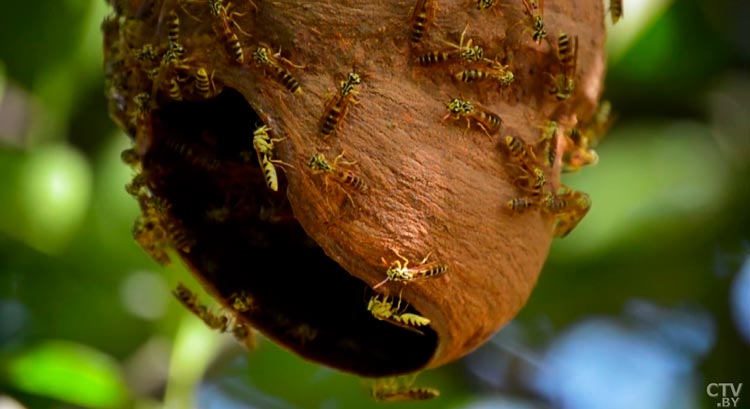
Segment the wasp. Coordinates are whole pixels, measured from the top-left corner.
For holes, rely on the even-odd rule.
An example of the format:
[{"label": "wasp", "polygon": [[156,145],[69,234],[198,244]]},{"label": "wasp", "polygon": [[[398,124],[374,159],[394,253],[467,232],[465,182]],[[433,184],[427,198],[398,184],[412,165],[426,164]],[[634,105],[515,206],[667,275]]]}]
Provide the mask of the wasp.
[{"label": "wasp", "polygon": [[587,141],[587,147],[592,148],[596,147],[600,141],[608,131],[615,119],[611,113],[611,103],[605,99],[599,105],[590,123],[586,124],[584,131]]},{"label": "wasp", "polygon": [[149,206],[143,208],[143,214],[139,215],[136,219],[132,229],[132,234],[134,239],[142,249],[160,265],[166,265],[170,263],[170,259],[166,251],[166,247],[164,244],[166,240],[166,234],[161,226],[160,219],[153,208]]},{"label": "wasp", "polygon": [[275,143],[285,140],[287,138],[272,138],[268,133],[272,130],[268,126],[264,125],[259,127],[254,131],[253,138],[253,146],[258,157],[259,163],[261,162],[261,156],[266,156],[272,159],[274,154]]},{"label": "wasp", "polygon": [[318,336],[318,330],[309,326],[308,324],[301,324],[291,328],[286,331],[286,335],[287,334],[294,338],[303,346],[312,341]]},{"label": "wasp", "polygon": [[517,137],[511,135],[507,135],[504,139],[506,148],[510,156],[515,159],[518,163],[525,167],[529,161],[533,159],[533,154],[526,144],[523,140]]},{"label": "wasp", "polygon": [[239,64],[244,64],[244,52],[241,44],[236,34],[234,33],[225,21],[222,26],[221,36],[223,40],[225,46],[227,50],[230,54],[233,60]]},{"label": "wasp", "polygon": [[508,65],[504,65],[494,60],[487,69],[477,68],[463,70],[455,74],[454,77],[458,80],[466,83],[489,79],[496,80],[503,87],[507,87],[511,85],[515,79],[514,73],[509,69]]},{"label": "wasp", "polygon": [[543,142],[543,149],[545,164],[550,167],[553,167],[557,156],[557,135],[554,133],[553,137]]},{"label": "wasp", "polygon": [[139,125],[143,124],[151,108],[151,95],[147,92],[140,92],[133,97],[134,108],[128,112],[129,119],[130,121],[130,125],[134,126],[137,130],[141,130]]},{"label": "wasp", "polygon": [[180,22],[179,17],[176,12],[177,11],[173,9],[169,11],[167,21],[167,34],[169,48],[179,43],[180,27]]},{"label": "wasp", "polygon": [[177,77],[172,77],[168,83],[169,88],[168,89],[168,95],[172,100],[179,101],[183,101],[181,88],[178,81]]},{"label": "wasp", "polygon": [[142,174],[136,174],[129,183],[125,185],[126,192],[132,196],[137,198],[141,193],[142,188],[146,187],[146,177]]},{"label": "wasp", "polygon": [[133,99],[135,103],[136,107],[136,112],[139,117],[145,116],[148,112],[150,108],[150,103],[151,97],[147,92],[142,92],[135,95]]},{"label": "wasp", "polygon": [[566,74],[570,74],[570,71],[575,71],[578,51],[578,36],[573,37],[573,42],[572,46],[570,38],[565,32],[561,32],[558,37],[558,45],[557,54],[563,70]]},{"label": "wasp", "polygon": [[374,295],[369,301],[367,309],[376,319],[388,322],[401,327],[417,332],[421,334],[421,331],[415,329],[414,327],[426,326],[430,324],[430,320],[417,314],[404,312],[408,307],[408,303],[401,307],[402,298],[399,295],[397,304],[394,306],[392,300],[387,296]]},{"label": "wasp", "polygon": [[145,73],[147,78],[152,81],[155,81],[157,78],[161,69],[160,67],[155,67],[148,69],[144,70]]},{"label": "wasp", "polygon": [[120,155],[121,161],[125,164],[133,168],[140,166],[141,162],[141,157],[135,148],[129,148],[122,151]]},{"label": "wasp", "polygon": [[578,36],[574,36],[571,47],[571,41],[568,35],[564,33],[560,33],[558,40],[558,48],[557,53],[561,68],[561,72],[554,76],[547,74],[553,82],[548,92],[553,95],[559,100],[564,100],[570,97],[575,88],[575,78],[577,65],[578,47]]},{"label": "wasp", "polygon": [[[386,271],[387,276],[384,280],[372,287],[373,289],[377,289],[388,281],[401,282],[407,283],[418,278],[424,278],[436,276],[445,273],[448,269],[448,265],[437,262],[433,262],[425,264],[430,255],[429,254],[420,262],[418,266],[410,268],[408,266],[409,260],[401,255],[395,250],[393,250],[396,256],[402,260],[396,260],[389,265],[384,258],[380,258],[384,264],[389,266]],[[401,262],[403,259],[403,265]]]},{"label": "wasp", "polygon": [[476,0],[472,1],[469,1],[469,3],[475,2],[476,4],[476,9],[480,10],[484,10],[489,9],[495,6],[496,4],[495,0]]},{"label": "wasp", "polygon": [[177,287],[171,292],[179,302],[187,309],[197,315],[200,315],[202,308],[200,307],[206,308],[201,305],[196,294],[188,288],[182,283],[178,283]]},{"label": "wasp", "polygon": [[[225,47],[232,57],[234,61],[240,64],[244,64],[244,54],[242,46],[237,36],[233,31],[231,26],[233,25],[242,33],[249,36],[234,19],[234,16],[241,16],[245,15],[237,12],[228,12],[231,7],[230,2],[225,7],[222,0],[208,0],[209,11],[220,23],[220,36],[224,43]],[[255,5],[251,2],[254,7]]]},{"label": "wasp", "polygon": [[417,388],[411,387],[415,377],[411,376],[404,382],[399,382],[399,377],[380,379],[375,382],[371,389],[371,398],[378,401],[387,402],[393,402],[413,400],[427,400],[435,398],[439,396],[439,389],[421,387]]},{"label": "wasp", "polygon": [[468,24],[462,32],[459,39],[459,44],[455,44],[447,41],[443,42],[454,48],[460,59],[467,62],[476,62],[484,59],[484,51],[482,47],[478,45],[473,45],[473,40],[469,39],[464,45],[464,40],[465,34],[468,28]]},{"label": "wasp", "polygon": [[202,67],[197,69],[195,76],[195,81],[194,86],[199,95],[206,99],[210,98],[215,91],[215,87],[213,81],[214,72],[213,70],[210,76],[209,76],[205,68]]},{"label": "wasp", "polygon": [[609,0],[609,6],[610,4],[609,11],[611,12],[611,16],[612,24],[616,24],[623,16],[623,0]]},{"label": "wasp", "polygon": [[562,160],[563,164],[562,171],[565,173],[571,173],[579,171],[583,167],[591,165],[595,165],[598,163],[599,159],[597,152],[592,149],[577,149],[570,152],[565,153]]},{"label": "wasp", "polygon": [[234,337],[238,342],[242,344],[248,349],[254,349],[256,345],[255,337],[251,327],[239,322],[238,323],[236,319],[231,322],[229,329]]},{"label": "wasp", "polygon": [[349,170],[339,170],[337,173],[337,178],[342,184],[350,186],[358,191],[362,191],[366,189],[366,185],[363,179],[359,177],[353,172]]},{"label": "wasp", "polygon": [[[271,70],[272,77],[283,85],[288,90],[294,94],[298,95],[302,93],[302,89],[296,78],[285,68],[281,64],[275,57],[280,56],[280,52],[272,56],[266,47],[259,46],[253,54],[254,62],[258,65]],[[300,68],[302,66],[297,66],[291,63],[289,60],[283,59],[287,64]]]},{"label": "wasp", "polygon": [[552,139],[556,134],[559,128],[559,126],[557,122],[553,120],[548,120],[543,126],[539,127],[542,130],[541,135],[540,142],[544,142],[544,141]]},{"label": "wasp", "polygon": [[436,51],[424,54],[418,57],[418,61],[420,65],[425,66],[433,65],[443,63],[451,60],[455,53],[453,50],[449,50],[445,51]]},{"label": "wasp", "polygon": [[[153,241],[158,242],[158,246],[162,248],[169,244],[176,250],[189,253],[195,242],[194,240],[181,223],[176,220],[167,217],[171,204],[162,198],[152,196],[146,185],[146,178],[139,177],[135,177],[131,183],[131,185],[126,188],[136,192],[138,200],[142,207],[144,219],[153,226],[147,227],[152,230],[153,235],[158,238]],[[147,193],[140,193],[143,187],[147,189]]]},{"label": "wasp", "polygon": [[546,184],[546,178],[543,170],[537,167],[527,170],[526,167],[522,167],[522,173],[513,180],[513,185],[519,190],[531,195],[536,196],[541,195],[544,187]]},{"label": "wasp", "polygon": [[518,198],[514,198],[510,199],[507,203],[507,207],[512,211],[519,213],[523,212],[531,208],[536,203],[527,197],[520,197]]},{"label": "wasp", "polygon": [[588,147],[588,139],[580,129],[574,126],[571,130],[568,136],[568,141],[570,142],[569,146],[576,148]]},{"label": "wasp", "polygon": [[185,51],[184,47],[178,43],[170,43],[163,55],[161,65],[163,67],[171,67],[184,68],[182,57],[184,55]]},{"label": "wasp", "polygon": [[421,41],[427,29],[428,25],[434,16],[434,7],[432,4],[432,0],[417,0],[417,2],[413,9],[410,19],[410,23],[411,33],[410,38],[412,43],[417,43]]},{"label": "wasp", "polygon": [[[601,137],[593,130],[582,131],[574,126],[568,136],[568,145],[562,159],[563,165],[563,172],[568,173],[575,172],[586,166],[598,164],[598,154],[590,147],[595,145]],[[610,124],[596,125],[596,115],[592,126],[600,131],[607,128]],[[594,140],[593,142],[588,139],[590,134]]]},{"label": "wasp", "polygon": [[421,388],[409,388],[401,390],[387,392],[374,390],[371,393],[371,397],[375,400],[385,402],[395,402],[417,400],[428,400],[436,398],[440,396],[439,390],[432,388],[419,387]]},{"label": "wasp", "polygon": [[166,135],[161,140],[166,148],[184,160],[198,167],[208,170],[216,170],[220,164],[219,160],[212,156],[211,153],[202,147],[192,144],[172,135]]},{"label": "wasp", "polygon": [[267,156],[263,156],[260,165],[263,171],[265,180],[268,187],[270,189],[273,191],[278,191],[278,178],[276,170],[273,161],[267,158]]},{"label": "wasp", "polygon": [[544,209],[548,212],[556,215],[556,221],[553,233],[553,237],[562,238],[568,235],[579,223],[584,218],[591,206],[591,198],[585,193],[564,187],[556,194],[549,192],[543,201]]},{"label": "wasp", "polygon": [[[222,0],[208,0],[207,4],[211,15],[221,20],[222,24],[226,26],[230,23],[242,33],[247,36],[251,35],[245,32],[242,28],[234,19],[235,16],[243,17],[246,13],[233,12],[229,13],[232,4],[228,2],[225,7]],[[257,10],[257,6],[250,0],[250,4]]]},{"label": "wasp", "polygon": [[230,306],[235,310],[239,312],[244,312],[253,311],[257,310],[257,306],[254,298],[243,290],[231,294],[228,298]]},{"label": "wasp", "polygon": [[355,72],[350,72],[347,76],[345,80],[340,82],[340,96],[351,96],[356,95],[355,86],[361,84],[362,80],[361,76]]},{"label": "wasp", "polygon": [[[314,154],[311,158],[308,164],[308,168],[315,174],[320,173],[331,175],[342,184],[347,185],[358,191],[364,191],[367,187],[364,181],[352,172],[348,170],[342,170],[337,167],[344,154],[343,152],[334,159],[332,164],[328,162],[324,155],[320,153]],[[341,164],[348,166],[356,164],[356,162],[345,161]],[[353,204],[353,200],[347,191],[346,193],[351,203]],[[327,176],[324,180],[327,188],[328,181]]]},{"label": "wasp", "polygon": [[502,119],[498,115],[483,109],[476,107],[468,101],[465,101],[457,98],[453,98],[446,105],[448,112],[443,118],[444,121],[452,116],[455,121],[465,117],[467,124],[466,131],[468,131],[473,120],[477,125],[481,129],[489,136],[498,131],[502,123]]},{"label": "wasp", "polygon": [[[531,27],[527,27],[524,31],[531,30],[532,34],[532,40],[540,45],[542,41],[547,35],[543,18],[544,2],[540,1],[540,7],[533,6],[528,0],[522,0],[525,12],[528,16],[531,23]],[[534,11],[539,8],[540,14]]]},{"label": "wasp", "polygon": [[285,140],[287,138],[271,138],[269,134],[270,128],[264,125],[254,130],[253,141],[253,146],[256,152],[259,164],[262,168],[267,186],[273,191],[278,191],[278,182],[277,173],[274,165],[292,166],[282,161],[273,159],[275,143]]},{"label": "wasp", "polygon": [[575,84],[574,79],[566,76],[563,74],[558,74],[554,76],[548,74],[552,80],[551,85],[548,91],[550,94],[555,96],[559,100],[564,100],[570,97],[574,90]]},{"label": "wasp", "polygon": [[443,41],[453,49],[427,53],[419,56],[418,61],[422,66],[426,66],[438,64],[450,61],[457,58],[467,62],[476,62],[484,59],[484,51],[482,47],[478,45],[473,45],[473,40],[471,39],[464,43],[465,34],[468,27],[467,25],[462,32],[458,44],[446,41]]},{"label": "wasp", "polygon": [[539,151],[543,152],[543,157],[547,166],[552,167],[555,161],[557,153],[557,133],[559,126],[557,122],[550,119],[545,125],[541,127],[542,133],[540,140],[537,144],[537,147],[540,147]]},{"label": "wasp", "polygon": [[195,241],[185,229],[183,225],[173,220],[165,223],[164,230],[173,248],[182,252],[189,253],[191,249],[195,244]]},{"label": "wasp", "polygon": [[341,120],[345,117],[348,112],[349,106],[349,101],[355,104],[359,102],[355,97],[357,93],[354,87],[362,82],[361,76],[354,71],[348,74],[346,79],[340,83],[340,91],[338,95],[331,98],[327,104],[326,110],[326,114],[320,128],[320,132],[325,139],[332,134],[336,129]]},{"label": "wasp", "polygon": [[152,44],[145,44],[139,49],[133,51],[134,58],[138,61],[154,61],[158,60],[159,56]]}]

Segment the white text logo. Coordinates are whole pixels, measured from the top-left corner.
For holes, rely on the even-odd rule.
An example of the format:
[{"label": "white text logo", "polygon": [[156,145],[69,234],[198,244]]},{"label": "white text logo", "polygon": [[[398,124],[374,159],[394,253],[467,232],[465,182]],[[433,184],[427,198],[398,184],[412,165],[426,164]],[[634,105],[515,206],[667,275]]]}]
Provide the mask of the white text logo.
[{"label": "white text logo", "polygon": [[706,392],[709,397],[720,399],[715,406],[725,408],[736,408],[740,398],[739,399],[743,384],[741,383],[736,384],[732,383],[709,383],[706,388]]}]

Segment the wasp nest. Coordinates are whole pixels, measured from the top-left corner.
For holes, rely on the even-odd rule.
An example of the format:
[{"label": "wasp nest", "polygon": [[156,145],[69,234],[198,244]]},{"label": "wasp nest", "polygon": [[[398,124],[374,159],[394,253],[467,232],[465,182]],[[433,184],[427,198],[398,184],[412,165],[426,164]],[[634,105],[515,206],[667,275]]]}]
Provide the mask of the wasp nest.
[{"label": "wasp nest", "polygon": [[422,0],[413,2],[329,1],[113,0],[114,14],[103,23],[108,98],[112,118],[132,137],[133,145],[122,157],[137,173],[127,189],[140,202],[142,213],[133,229],[137,242],[160,263],[169,262],[168,248],[173,249],[228,312],[227,316],[212,315],[182,286],[177,297],[212,326],[249,338],[251,326],[302,356],[342,370],[368,376],[398,375],[444,364],[477,348],[520,310],[534,286],[554,236],[565,236],[580,220],[591,205],[586,194],[560,185],[560,171],[577,169],[597,159],[591,147],[606,119],[596,114],[605,67],[602,1],[515,2]]}]

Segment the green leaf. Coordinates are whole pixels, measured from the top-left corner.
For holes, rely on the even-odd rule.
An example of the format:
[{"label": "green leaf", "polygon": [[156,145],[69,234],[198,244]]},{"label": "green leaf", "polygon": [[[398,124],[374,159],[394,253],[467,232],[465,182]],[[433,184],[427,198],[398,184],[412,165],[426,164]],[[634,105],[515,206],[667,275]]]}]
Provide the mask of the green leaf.
[{"label": "green leaf", "polygon": [[109,408],[122,407],[128,399],[128,392],[117,364],[111,357],[84,345],[63,340],[50,340],[12,356],[2,368],[12,386],[25,392],[55,399],[76,405],[95,408]]}]

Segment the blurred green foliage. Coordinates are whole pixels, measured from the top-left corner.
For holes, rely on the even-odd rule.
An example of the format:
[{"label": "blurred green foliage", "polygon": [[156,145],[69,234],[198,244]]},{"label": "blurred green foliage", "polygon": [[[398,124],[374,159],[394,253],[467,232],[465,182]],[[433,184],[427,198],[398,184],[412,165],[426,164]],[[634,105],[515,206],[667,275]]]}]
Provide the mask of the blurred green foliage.
[{"label": "blurred green foliage", "polygon": [[[377,407],[367,399],[362,380],[305,361],[262,339],[258,351],[246,354],[224,336],[211,333],[170,299],[169,289],[175,282],[192,280],[181,265],[161,269],[134,244],[129,233],[138,208],[123,190],[131,172],[119,162],[119,152],[127,146],[127,138],[108,120],[102,88],[100,23],[108,9],[102,0],[7,2],[0,19],[0,115],[0,201],[3,205],[0,215],[0,397],[10,397],[28,407],[213,407]],[[577,323],[594,316],[620,319],[629,300],[645,300],[666,310],[695,305],[710,314],[715,328],[710,349],[698,362],[698,385],[691,385],[694,405],[715,406],[703,393],[707,381],[740,381],[749,351],[733,321],[729,293],[733,278],[748,253],[750,223],[748,178],[750,167],[750,47],[740,34],[750,10],[731,1],[690,0],[652,3],[653,14],[636,12],[645,3],[625,0],[626,18],[608,32],[616,48],[606,83],[607,93],[620,117],[599,150],[601,164],[565,178],[566,183],[591,195],[594,204],[589,215],[569,237],[554,244],[538,286],[512,328],[502,332],[496,340],[506,356],[492,364],[499,367],[542,359],[544,348]],[[509,369],[500,387],[483,378],[470,359],[424,374],[417,383],[441,388],[444,397],[419,407],[472,407],[488,400],[505,407],[542,407],[546,397],[523,381],[524,375]],[[511,347],[503,334],[515,334],[520,327],[522,348]]]}]

